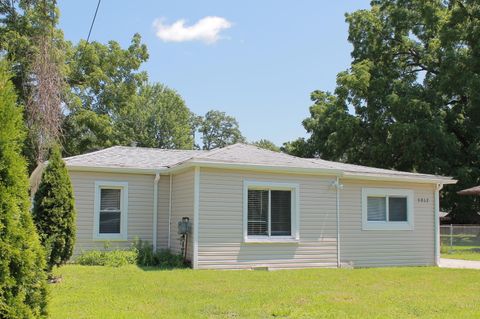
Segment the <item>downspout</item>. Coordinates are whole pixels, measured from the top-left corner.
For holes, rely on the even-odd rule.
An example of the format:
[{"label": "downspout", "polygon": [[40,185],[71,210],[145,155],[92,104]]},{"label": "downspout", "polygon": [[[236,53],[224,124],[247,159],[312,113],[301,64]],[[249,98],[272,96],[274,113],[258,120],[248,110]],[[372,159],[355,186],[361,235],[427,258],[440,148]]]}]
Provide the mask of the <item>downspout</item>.
[{"label": "downspout", "polygon": [[435,234],[434,239],[434,249],[435,249],[434,253],[435,265],[438,266],[440,261],[440,238],[439,217],[440,204],[439,201],[439,193],[442,188],[443,188],[443,184],[436,184],[434,196],[434,230]]},{"label": "downspout", "polygon": [[158,219],[158,185],[160,178],[160,174],[156,173],[154,181],[154,188],[153,209],[153,251],[155,252],[157,249],[157,239]]},{"label": "downspout", "polygon": [[172,208],[172,174],[170,174],[169,187],[169,201],[168,220],[168,249],[172,248],[171,247],[171,226]]},{"label": "downspout", "polygon": [[343,185],[339,183],[341,182],[338,175],[333,183],[334,188],[335,186],[336,192],[336,229],[337,233],[336,235],[337,255],[337,267],[339,268],[341,267],[340,242],[340,190],[343,189]]}]

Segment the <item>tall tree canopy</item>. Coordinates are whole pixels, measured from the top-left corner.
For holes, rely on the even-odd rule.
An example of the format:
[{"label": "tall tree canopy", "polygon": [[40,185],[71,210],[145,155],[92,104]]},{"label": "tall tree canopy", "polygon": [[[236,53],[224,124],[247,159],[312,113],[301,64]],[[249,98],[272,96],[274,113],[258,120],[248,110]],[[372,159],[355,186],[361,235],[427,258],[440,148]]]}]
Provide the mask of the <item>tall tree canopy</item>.
[{"label": "tall tree canopy", "polygon": [[284,148],[291,153],[303,156],[319,156],[328,159],[394,169],[455,176],[459,181],[458,186],[449,186],[444,193],[443,209],[451,211],[455,222],[469,222],[479,217],[472,209],[473,198],[459,198],[455,193],[458,189],[480,184],[480,93],[480,2],[470,0],[373,0],[369,10],[360,10],[345,16],[349,26],[349,40],[353,46],[351,67],[337,75],[337,86],[333,93],[318,91],[312,92],[313,105],[310,109],[310,117],[302,122],[310,137],[287,143]]},{"label": "tall tree canopy", "polygon": [[190,112],[180,95],[173,90],[161,84],[148,84],[147,72],[139,71],[140,65],[148,59],[147,47],[141,43],[141,35],[135,34],[129,48],[123,49],[116,41],[111,41],[106,45],[95,42],[87,44],[83,41],[73,48],[67,60],[70,66],[68,81],[71,89],[66,105],[68,110],[64,123],[64,146],[66,154],[71,155],[79,154],[115,145],[128,145],[135,144],[148,147],[192,149],[193,145]]},{"label": "tall tree canopy", "polygon": [[96,42],[88,43],[82,40],[79,44],[73,47],[67,59],[69,66],[68,83],[71,91],[66,102],[68,111],[64,123],[64,144],[65,152],[69,155],[74,155],[118,144],[127,144],[132,142],[130,135],[121,130],[119,124],[126,117],[137,112],[134,108],[139,88],[147,81],[147,73],[139,71],[140,65],[148,59],[148,54],[146,46],[142,44],[140,35],[135,34],[129,47],[123,50],[116,41],[111,41],[106,45]]},{"label": "tall tree canopy", "polygon": [[193,140],[191,122],[191,113],[181,96],[175,91],[161,84],[157,83],[155,84],[146,84],[141,87],[139,94],[134,103],[131,114],[120,119],[119,125],[122,132],[129,137],[140,146],[148,147],[178,149],[193,149]]},{"label": "tall tree canopy", "polygon": [[37,318],[44,317],[46,313],[47,296],[44,252],[40,244],[31,216],[26,169],[26,161],[20,154],[25,134],[22,116],[22,109],[16,105],[17,99],[13,86],[6,71],[6,63],[0,62],[0,203],[0,318]]},{"label": "tall tree canopy", "polygon": [[236,119],[232,116],[228,115],[224,112],[212,110],[205,114],[205,115],[199,122],[199,129],[203,143],[203,149],[206,150],[222,147],[240,142],[244,142],[245,140],[239,128],[239,125]]},{"label": "tall tree canopy", "polygon": [[65,81],[66,72],[65,55],[67,44],[64,40],[62,31],[57,28],[58,20],[58,10],[55,0],[0,0],[0,51],[13,65],[13,81],[16,87],[19,103],[25,105],[25,118],[28,130],[27,141],[24,148],[24,152],[28,157],[31,167],[35,166],[37,162],[44,160],[50,146],[57,142],[61,134],[62,111],[61,107],[63,98],[67,88]]}]

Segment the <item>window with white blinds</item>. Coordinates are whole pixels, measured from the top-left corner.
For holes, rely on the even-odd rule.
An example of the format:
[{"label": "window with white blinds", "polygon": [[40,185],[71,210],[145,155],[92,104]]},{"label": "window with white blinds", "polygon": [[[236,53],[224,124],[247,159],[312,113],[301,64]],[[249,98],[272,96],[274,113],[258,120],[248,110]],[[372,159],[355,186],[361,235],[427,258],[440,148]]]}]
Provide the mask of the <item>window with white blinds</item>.
[{"label": "window with white blinds", "polygon": [[269,190],[248,190],[248,235],[267,236],[268,234],[268,225],[269,221],[268,217],[269,213]]},{"label": "window with white blinds", "polygon": [[386,208],[386,197],[368,197],[368,221],[386,221],[387,219]]},{"label": "window with white blinds", "polygon": [[109,181],[101,182],[97,181],[95,184],[95,201],[94,224],[94,239],[117,240],[123,240],[127,239],[127,221],[128,199],[128,183],[124,182],[119,182]]},{"label": "window with white blinds", "polygon": [[[368,197],[368,221],[372,221],[407,222],[407,197],[396,197],[387,196],[383,197]],[[387,207],[387,202],[388,204],[388,210]]]},{"label": "window with white blinds", "polygon": [[401,189],[377,189],[365,188],[362,190],[363,198],[362,212],[363,218],[363,230],[380,230],[389,229],[408,230],[413,229],[413,191]]},{"label": "window with white blinds", "polygon": [[292,230],[294,225],[295,207],[294,203],[295,195],[295,189],[289,189],[286,187],[279,188],[265,186],[261,187],[257,186],[249,188],[247,187],[246,231],[246,235],[252,237],[265,237],[272,238],[291,237],[294,235]]},{"label": "window with white blinds", "polygon": [[100,195],[99,234],[119,234],[121,230],[120,228],[121,222],[121,189],[115,188],[117,189],[102,188],[100,191]]}]

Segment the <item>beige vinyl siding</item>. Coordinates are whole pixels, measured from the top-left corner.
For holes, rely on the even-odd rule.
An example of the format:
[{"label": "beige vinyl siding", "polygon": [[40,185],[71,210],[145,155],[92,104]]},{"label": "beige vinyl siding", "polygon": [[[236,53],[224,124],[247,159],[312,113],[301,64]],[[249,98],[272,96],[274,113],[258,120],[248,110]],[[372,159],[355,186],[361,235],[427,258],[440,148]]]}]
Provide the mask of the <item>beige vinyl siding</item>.
[{"label": "beige vinyl siding", "polygon": [[152,226],[153,218],[153,187],[154,175],[148,175],[110,173],[88,172],[81,172],[71,171],[70,174],[75,196],[75,202],[77,213],[77,236],[74,254],[77,254],[83,250],[99,249],[103,249],[105,240],[93,240],[94,213],[95,181],[107,181],[128,182],[128,224],[127,228],[128,236],[128,241],[110,241],[110,248],[129,248],[136,237],[152,242],[152,238],[153,230]]},{"label": "beige vinyl siding", "polygon": [[182,217],[189,217],[192,227],[192,231],[189,235],[187,250],[187,258],[192,261],[193,253],[193,228],[194,218],[193,214],[194,196],[194,169],[189,169],[189,170],[173,175],[172,186],[172,206],[171,229],[171,250],[175,253],[181,253],[180,235],[178,235],[178,222],[181,221]]},{"label": "beige vinyl siding", "polygon": [[[340,196],[340,229],[341,259],[342,263],[350,262],[356,267],[398,266],[409,265],[434,265],[434,186],[430,184],[399,183],[352,180],[340,180],[344,186]],[[362,230],[361,192],[363,187],[372,188],[390,188],[409,189],[414,191],[413,203],[414,207],[414,230]],[[428,199],[428,202],[419,202],[418,198]]]},{"label": "beige vinyl siding", "polygon": [[[256,266],[267,266],[273,269],[315,267],[336,267],[336,236],[335,191],[331,186],[333,178],[305,175],[257,173],[248,171],[201,168],[200,173],[199,232],[198,268],[234,269],[249,268]],[[299,183],[300,213],[300,241],[296,243],[243,243],[243,183],[245,179],[256,181],[294,183]]]},{"label": "beige vinyl siding", "polygon": [[161,175],[158,186],[158,190],[159,194],[158,197],[158,204],[157,235],[157,249],[164,249],[168,248],[168,228],[169,202],[170,190],[169,192],[170,184],[170,175]]}]

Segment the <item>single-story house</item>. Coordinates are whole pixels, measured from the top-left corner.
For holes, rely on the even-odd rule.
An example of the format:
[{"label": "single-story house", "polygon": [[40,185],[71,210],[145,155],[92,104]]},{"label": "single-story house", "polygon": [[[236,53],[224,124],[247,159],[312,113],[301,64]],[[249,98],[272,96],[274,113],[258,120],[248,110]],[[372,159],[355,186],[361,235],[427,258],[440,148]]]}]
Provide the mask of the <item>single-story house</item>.
[{"label": "single-story house", "polygon": [[443,185],[455,183],[453,179],[446,177],[373,168],[309,158],[300,158],[243,144],[237,144],[209,151],[153,149],[136,147],[114,147],[82,155],[65,158],[74,189],[77,213],[77,236],[75,252],[92,249],[103,249],[104,241],[111,241],[111,247],[129,247],[136,237],[153,243],[154,249],[168,248],[175,252],[182,251],[176,225],[184,217],[189,217],[191,226],[186,253],[194,269],[248,269],[259,267],[274,269],[315,267],[340,267],[347,264],[356,267],[398,266],[405,265],[437,265],[439,257],[439,192]]}]

